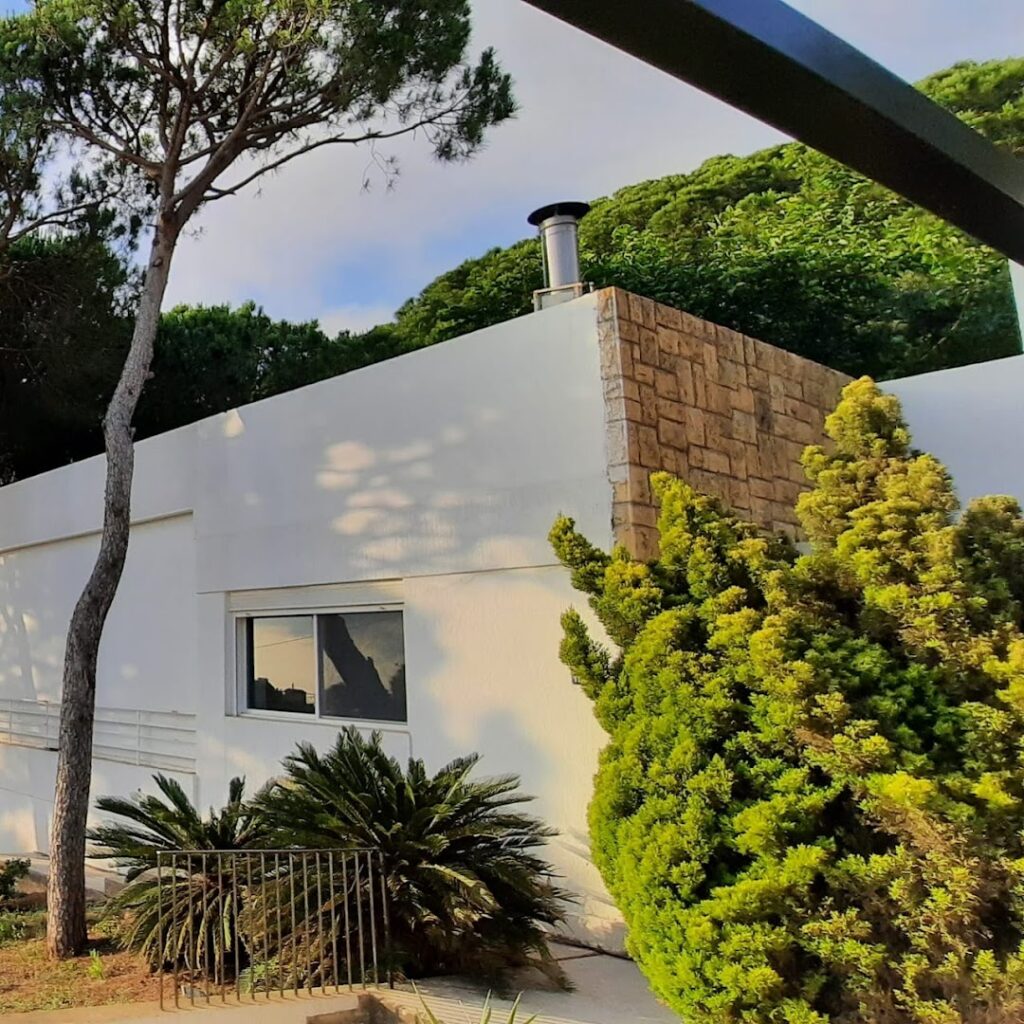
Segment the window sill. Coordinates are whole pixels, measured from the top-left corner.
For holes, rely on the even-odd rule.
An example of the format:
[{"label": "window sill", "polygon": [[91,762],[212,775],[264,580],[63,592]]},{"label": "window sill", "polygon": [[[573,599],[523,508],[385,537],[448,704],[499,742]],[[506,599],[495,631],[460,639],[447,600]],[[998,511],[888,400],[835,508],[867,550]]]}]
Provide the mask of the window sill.
[{"label": "window sill", "polygon": [[409,723],[377,720],[331,717],[321,717],[293,712],[281,712],[250,710],[245,710],[226,716],[241,719],[274,722],[282,722],[308,726],[330,727],[336,730],[350,726],[363,730],[408,734],[410,730]]}]

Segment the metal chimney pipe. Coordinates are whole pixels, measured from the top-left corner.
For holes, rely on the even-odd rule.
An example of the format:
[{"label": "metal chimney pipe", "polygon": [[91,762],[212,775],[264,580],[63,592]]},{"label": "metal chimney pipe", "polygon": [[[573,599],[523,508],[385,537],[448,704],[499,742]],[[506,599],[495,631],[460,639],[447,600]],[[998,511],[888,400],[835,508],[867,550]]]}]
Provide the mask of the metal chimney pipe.
[{"label": "metal chimney pipe", "polygon": [[578,222],[590,209],[588,204],[580,202],[563,202],[547,205],[537,210],[528,217],[529,223],[539,228],[544,252],[545,274],[545,285],[549,290],[580,284],[580,273],[578,243]]},{"label": "metal chimney pipe", "polygon": [[578,237],[578,222],[590,209],[588,204],[580,202],[562,202],[545,206],[533,212],[527,220],[540,229],[544,262],[545,287],[534,294],[534,305],[537,310],[566,301],[581,295],[587,290],[580,280]]}]

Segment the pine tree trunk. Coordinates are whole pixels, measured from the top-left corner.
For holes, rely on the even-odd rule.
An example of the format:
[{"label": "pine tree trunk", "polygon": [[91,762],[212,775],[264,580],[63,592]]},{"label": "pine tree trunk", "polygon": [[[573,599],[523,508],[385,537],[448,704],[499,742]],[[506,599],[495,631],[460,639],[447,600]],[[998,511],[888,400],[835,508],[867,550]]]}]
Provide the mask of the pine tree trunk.
[{"label": "pine tree trunk", "polygon": [[104,419],[106,474],[103,525],[99,551],[90,576],[72,614],[67,637],[63,674],[57,772],[49,854],[47,945],[51,957],[65,958],[81,952],[86,942],[85,873],[86,823],[89,809],[97,660],[103,628],[123,571],[128,548],[134,456],[132,419],[150,369],[162,301],[166,288],[177,232],[162,225],[155,231],[128,355]]}]

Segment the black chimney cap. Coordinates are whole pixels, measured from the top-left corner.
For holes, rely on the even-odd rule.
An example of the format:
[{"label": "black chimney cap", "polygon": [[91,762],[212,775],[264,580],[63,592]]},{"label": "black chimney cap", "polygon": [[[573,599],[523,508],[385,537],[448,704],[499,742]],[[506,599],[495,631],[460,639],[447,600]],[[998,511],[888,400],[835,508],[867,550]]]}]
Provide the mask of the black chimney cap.
[{"label": "black chimney cap", "polygon": [[538,226],[545,220],[553,216],[566,215],[580,219],[590,211],[590,205],[584,202],[560,202],[544,206],[534,211],[528,218],[528,222],[534,226]]}]

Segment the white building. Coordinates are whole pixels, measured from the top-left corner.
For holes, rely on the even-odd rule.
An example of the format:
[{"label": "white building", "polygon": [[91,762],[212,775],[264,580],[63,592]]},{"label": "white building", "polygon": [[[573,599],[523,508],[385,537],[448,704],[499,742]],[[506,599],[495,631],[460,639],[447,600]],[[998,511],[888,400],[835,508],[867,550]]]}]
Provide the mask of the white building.
[{"label": "white building", "polygon": [[[569,924],[581,938],[611,947],[621,944],[620,920],[588,858],[586,808],[603,734],[557,656],[561,611],[579,601],[545,539],[556,513],[570,513],[593,542],[609,547],[615,537],[642,554],[649,547],[653,513],[645,477],[655,467],[687,474],[761,521],[787,527],[797,451],[814,436],[842,378],[809,362],[625,293],[610,290],[190,425],[138,444],[131,551],[100,651],[93,796],[151,788],[150,775],[159,770],[177,777],[202,806],[222,804],[230,777],[244,774],[255,789],[301,739],[326,748],[342,723],[381,730],[394,755],[423,757],[433,769],[457,755],[479,750],[485,773],[517,772],[538,813],[560,830],[549,859],[580,899]],[[92,565],[100,529],[104,464],[96,458],[0,489],[0,851],[46,851],[51,806],[64,639],[70,612]],[[956,432],[943,427],[955,402],[977,410],[961,387],[933,402],[927,376],[901,385],[920,444],[931,445],[976,487],[992,488],[962,440],[974,427],[969,414],[958,414]],[[983,388],[1024,375],[1024,360],[962,371],[958,381],[978,379]]]}]

